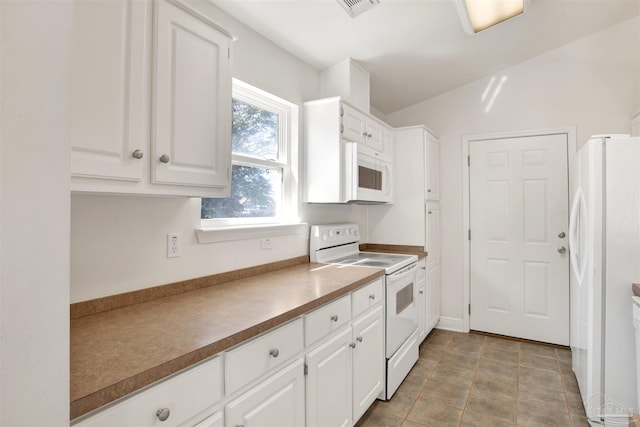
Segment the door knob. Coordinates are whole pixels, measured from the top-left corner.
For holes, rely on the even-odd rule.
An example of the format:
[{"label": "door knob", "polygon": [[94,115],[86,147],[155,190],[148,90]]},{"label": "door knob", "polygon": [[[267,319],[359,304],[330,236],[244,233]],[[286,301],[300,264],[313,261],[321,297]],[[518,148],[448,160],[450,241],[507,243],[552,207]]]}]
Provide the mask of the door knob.
[{"label": "door knob", "polygon": [[558,253],[563,254],[566,252],[566,248],[563,246],[557,249]]},{"label": "door knob", "polygon": [[170,162],[170,156],[166,154],[162,154],[164,155],[160,156],[159,161],[166,164]]},{"label": "door knob", "polygon": [[565,238],[566,235],[565,232],[561,231],[558,235],[559,238]]}]

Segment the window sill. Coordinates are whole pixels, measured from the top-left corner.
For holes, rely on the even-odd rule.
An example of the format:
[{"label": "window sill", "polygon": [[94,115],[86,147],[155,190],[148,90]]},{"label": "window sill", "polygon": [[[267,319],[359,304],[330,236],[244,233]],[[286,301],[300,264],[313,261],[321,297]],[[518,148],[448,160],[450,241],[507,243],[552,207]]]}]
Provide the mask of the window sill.
[{"label": "window sill", "polygon": [[196,235],[199,243],[202,244],[252,239],[300,234],[301,235],[309,232],[308,224],[304,223],[290,223],[285,224],[264,224],[237,226],[224,226],[212,228],[204,228],[196,229]]}]

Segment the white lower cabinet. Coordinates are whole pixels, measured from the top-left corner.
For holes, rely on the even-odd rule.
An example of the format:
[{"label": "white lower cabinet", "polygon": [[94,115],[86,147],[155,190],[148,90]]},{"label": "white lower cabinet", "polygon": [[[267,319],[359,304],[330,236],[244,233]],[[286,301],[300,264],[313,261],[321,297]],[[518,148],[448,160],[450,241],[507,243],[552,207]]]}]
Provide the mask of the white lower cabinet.
[{"label": "white lower cabinet", "polygon": [[427,277],[428,299],[428,307],[427,314],[428,312],[427,333],[431,331],[438,323],[440,319],[440,263],[427,265]]},{"label": "white lower cabinet", "polygon": [[[384,389],[384,310],[380,299],[375,305],[353,320],[349,326],[332,334],[322,343],[306,355],[306,362],[308,371],[306,386],[306,427],[351,426],[357,422]],[[367,286],[364,294],[373,295],[380,287],[382,282],[378,281]]]},{"label": "white lower cabinet", "polygon": [[384,351],[384,310],[380,303],[379,305],[360,318],[353,322],[353,334],[355,346],[353,350],[353,423],[357,422],[384,389],[384,366],[385,362]]},{"label": "white lower cabinet", "polygon": [[429,332],[428,323],[429,309],[429,305],[431,302],[428,297],[429,291],[427,286],[426,273],[426,259],[422,259],[418,261],[417,279],[416,277],[417,289],[417,300],[418,328],[418,342],[420,343],[425,339]]},{"label": "white lower cabinet", "polygon": [[[212,415],[192,426],[195,427],[224,427],[224,415],[222,411],[218,411]],[[191,424],[186,424],[185,427],[190,425]]]},{"label": "white lower cabinet", "polygon": [[341,331],[307,355],[306,360],[308,372],[306,387],[306,427],[352,426],[352,378],[351,374],[352,358],[352,346],[353,342],[352,330],[350,327]]},{"label": "white lower cabinet", "polygon": [[166,380],[150,387],[81,421],[74,423],[74,427],[130,427],[180,426],[196,415],[215,405],[223,397],[222,376],[222,363],[220,357],[215,357]]},{"label": "white lower cabinet", "polygon": [[228,403],[225,408],[225,427],[298,427],[304,425],[305,419],[305,412],[304,389],[305,385],[304,374],[304,363],[302,359],[298,359],[283,369],[270,376],[265,380]]}]

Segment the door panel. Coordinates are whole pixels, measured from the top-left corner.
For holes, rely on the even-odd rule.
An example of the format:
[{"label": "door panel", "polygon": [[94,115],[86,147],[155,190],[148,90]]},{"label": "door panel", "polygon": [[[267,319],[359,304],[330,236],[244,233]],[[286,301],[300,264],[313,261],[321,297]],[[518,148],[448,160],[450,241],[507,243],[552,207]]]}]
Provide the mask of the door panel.
[{"label": "door panel", "polygon": [[566,238],[558,235],[568,230],[568,187],[567,136],[563,134],[476,141],[470,142],[470,214],[471,234],[470,249],[471,329],[565,345],[569,344],[569,264]]}]

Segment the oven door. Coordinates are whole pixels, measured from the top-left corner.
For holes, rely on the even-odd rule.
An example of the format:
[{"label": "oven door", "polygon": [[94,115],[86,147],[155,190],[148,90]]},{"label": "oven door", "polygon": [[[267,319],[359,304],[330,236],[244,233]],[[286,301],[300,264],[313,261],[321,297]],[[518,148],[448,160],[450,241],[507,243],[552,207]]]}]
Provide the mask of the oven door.
[{"label": "oven door", "polygon": [[392,274],[386,276],[386,357],[390,358],[408,337],[417,329],[416,284],[416,279],[417,263],[413,263]]}]

